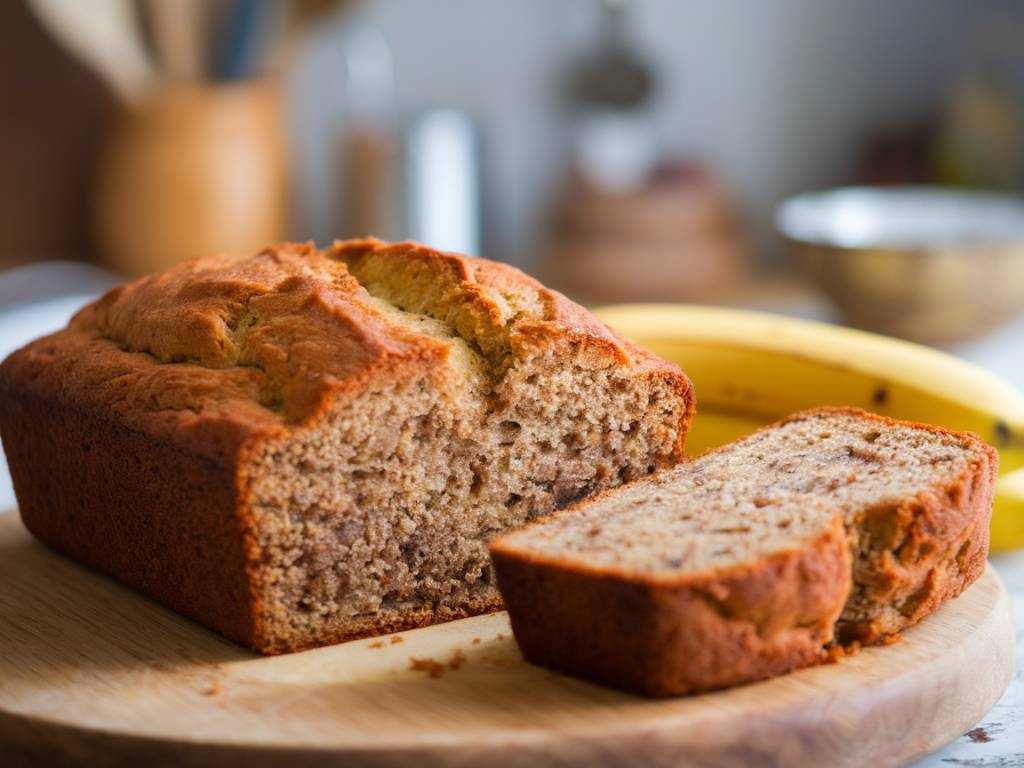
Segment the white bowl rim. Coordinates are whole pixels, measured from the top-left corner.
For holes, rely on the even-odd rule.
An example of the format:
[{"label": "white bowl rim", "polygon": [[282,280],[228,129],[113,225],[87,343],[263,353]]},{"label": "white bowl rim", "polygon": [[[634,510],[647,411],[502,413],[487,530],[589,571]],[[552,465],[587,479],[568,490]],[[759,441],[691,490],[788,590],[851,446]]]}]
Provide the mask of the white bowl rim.
[{"label": "white bowl rim", "polygon": [[1024,198],[1005,193],[941,186],[850,186],[806,193],[787,199],[777,208],[775,220],[778,231],[790,240],[811,245],[850,249],[875,248],[904,250],[929,247],[980,246],[1024,244]]}]

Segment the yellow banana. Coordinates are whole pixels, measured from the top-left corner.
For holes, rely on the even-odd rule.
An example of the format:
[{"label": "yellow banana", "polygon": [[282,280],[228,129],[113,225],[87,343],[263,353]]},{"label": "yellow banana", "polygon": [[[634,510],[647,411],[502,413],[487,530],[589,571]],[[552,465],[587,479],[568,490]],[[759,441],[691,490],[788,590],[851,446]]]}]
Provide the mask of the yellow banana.
[{"label": "yellow banana", "polygon": [[[601,319],[639,344],[680,365],[695,383],[699,412],[694,421],[690,451],[702,450],[727,441],[797,410],[825,405],[849,405],[888,415],[976,433],[999,449],[1002,473],[1024,467],[1024,395],[997,376],[940,351],[883,336],[813,322],[739,310],[679,305],[622,305],[595,310]],[[1017,481],[1001,477],[993,525],[993,547],[1001,548],[1024,546],[1024,470]]]},{"label": "yellow banana", "polygon": [[698,391],[698,415],[694,418],[686,442],[686,453],[691,456],[696,456],[708,450],[734,441],[751,433],[768,422],[754,419],[748,416],[707,410],[700,404]]},{"label": "yellow banana", "polygon": [[991,547],[998,550],[1024,547],[1024,469],[1019,469],[999,477],[997,482],[991,527]]}]

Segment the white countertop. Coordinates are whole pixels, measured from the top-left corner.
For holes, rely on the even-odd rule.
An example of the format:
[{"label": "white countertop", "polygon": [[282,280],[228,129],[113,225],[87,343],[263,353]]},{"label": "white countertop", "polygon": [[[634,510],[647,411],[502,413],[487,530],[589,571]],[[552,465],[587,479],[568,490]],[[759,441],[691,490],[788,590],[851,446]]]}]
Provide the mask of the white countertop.
[{"label": "white countertop", "polygon": [[[973,729],[943,749],[914,764],[914,768],[950,768],[956,766],[970,766],[974,768],[1005,768],[1024,766],[1024,551],[992,555],[991,561],[1010,592],[1015,614],[1017,629],[1017,651],[1013,681],[997,704]],[[984,664],[984,659],[978,659],[978,664]]]},{"label": "white countertop", "polygon": [[[971,766],[977,768],[1006,768],[1024,765],[1024,551],[994,556],[991,561],[1011,592],[1017,621],[1018,644],[1015,675],[1012,683],[995,707],[970,731],[945,748],[918,762],[914,768],[946,768],[950,766]],[[81,265],[51,264],[0,274],[0,359],[30,339],[62,327],[76,310],[109,282],[109,278],[98,271]],[[996,372],[1024,390],[1024,322],[1023,318],[987,338],[950,351]],[[0,464],[0,510],[12,509],[16,504],[5,464]],[[828,318],[827,311],[820,304],[795,307],[759,307],[807,317]],[[40,284],[45,284],[45,292],[58,297],[45,299],[40,296]]]}]

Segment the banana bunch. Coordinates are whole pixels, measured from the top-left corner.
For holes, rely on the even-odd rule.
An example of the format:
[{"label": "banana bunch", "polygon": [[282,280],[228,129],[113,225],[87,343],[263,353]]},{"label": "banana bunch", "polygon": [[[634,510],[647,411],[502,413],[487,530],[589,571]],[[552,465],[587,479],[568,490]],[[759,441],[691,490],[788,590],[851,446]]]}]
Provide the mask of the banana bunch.
[{"label": "banana bunch", "polygon": [[1024,547],[1024,395],[999,377],[950,355],[923,346],[860,331],[767,314],[719,308],[678,305],[618,305],[595,310],[599,318],[640,345],[681,366],[694,383],[699,406],[687,444],[688,452],[695,454],[730,441],[798,410],[826,405],[855,406],[881,414],[973,432],[1000,450],[1000,473],[991,529],[993,550]]}]

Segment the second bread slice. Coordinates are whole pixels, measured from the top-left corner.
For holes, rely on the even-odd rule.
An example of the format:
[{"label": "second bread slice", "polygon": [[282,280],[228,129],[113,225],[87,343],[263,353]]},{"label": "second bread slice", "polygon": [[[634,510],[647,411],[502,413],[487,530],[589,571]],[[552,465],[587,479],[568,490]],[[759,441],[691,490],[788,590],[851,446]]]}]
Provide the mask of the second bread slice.
[{"label": "second bread slice", "polygon": [[972,436],[893,420],[850,409],[823,409],[798,414],[738,442],[492,541],[491,554],[517,640],[529,661],[648,695],[677,694],[723,687],[773,676],[817,661],[837,633],[844,640],[874,641],[920,620],[948,598],[956,596],[982,572],[988,544],[988,524],[997,459],[995,451]]}]

